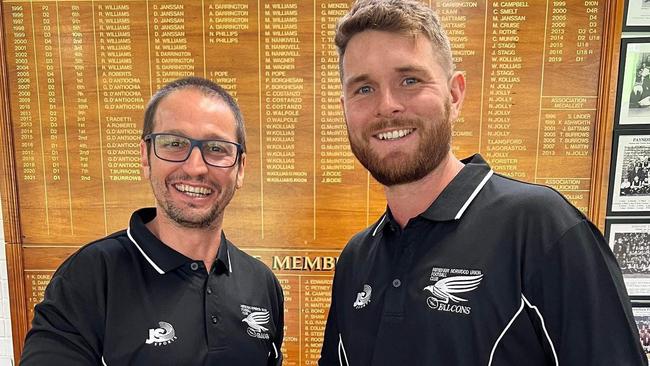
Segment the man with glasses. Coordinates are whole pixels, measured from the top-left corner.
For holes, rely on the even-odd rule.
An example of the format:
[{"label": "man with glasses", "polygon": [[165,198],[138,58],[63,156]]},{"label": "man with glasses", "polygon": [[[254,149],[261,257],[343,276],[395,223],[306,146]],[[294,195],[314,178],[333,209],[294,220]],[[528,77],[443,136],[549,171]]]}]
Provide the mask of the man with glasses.
[{"label": "man with glasses", "polygon": [[149,179],[156,201],[155,208],[143,208],[133,213],[128,228],[85,246],[63,263],[54,275],[46,290],[44,300],[35,307],[33,325],[27,337],[20,365],[282,365],[280,348],[283,338],[283,294],[277,279],[263,263],[244,253],[227,240],[222,230],[224,210],[243,181],[246,158],[245,133],[241,113],[233,98],[219,86],[207,80],[191,77],[172,82],[156,93],[147,106],[140,149],[144,175]]}]

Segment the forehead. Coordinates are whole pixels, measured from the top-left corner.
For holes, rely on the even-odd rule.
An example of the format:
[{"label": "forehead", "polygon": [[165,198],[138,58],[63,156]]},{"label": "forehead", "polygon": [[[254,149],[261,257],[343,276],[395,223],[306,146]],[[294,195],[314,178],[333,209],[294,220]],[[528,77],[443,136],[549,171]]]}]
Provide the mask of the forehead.
[{"label": "forehead", "polygon": [[378,70],[385,71],[395,67],[414,65],[439,68],[438,62],[430,41],[425,35],[420,33],[414,34],[371,30],[367,30],[354,35],[348,43],[343,58],[342,64],[344,71],[345,78],[353,77],[355,73],[366,72],[374,67]]},{"label": "forehead", "polygon": [[194,88],[187,88],[172,92],[160,101],[154,119],[154,130],[161,131],[180,130],[189,133],[198,131],[205,132],[215,131],[230,132],[234,135],[236,127],[236,120],[231,108],[222,98],[217,95],[208,95],[201,91]]}]

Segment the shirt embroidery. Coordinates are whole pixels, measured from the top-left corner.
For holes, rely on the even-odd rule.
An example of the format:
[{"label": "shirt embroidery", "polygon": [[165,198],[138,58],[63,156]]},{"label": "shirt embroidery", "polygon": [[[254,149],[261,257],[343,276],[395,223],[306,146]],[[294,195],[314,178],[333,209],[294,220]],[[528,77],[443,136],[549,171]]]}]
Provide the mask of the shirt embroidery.
[{"label": "shirt embroidery", "polygon": [[360,309],[366,306],[371,301],[371,297],[372,289],[370,285],[364,284],[363,289],[363,291],[359,292],[353,305],[354,309]]},{"label": "shirt embroidery", "polygon": [[[479,285],[482,279],[483,275],[481,271],[475,270],[440,268],[434,267],[431,274],[430,279],[434,284],[424,287],[422,291],[426,291],[432,295],[426,298],[426,304],[432,309],[440,311],[457,313],[467,315],[471,313],[471,306],[459,305],[453,303],[462,303],[469,300],[456,295],[458,294],[470,292],[476,289]],[[451,274],[458,274],[453,276],[448,276]]]},{"label": "shirt embroidery", "polygon": [[178,338],[175,335],[175,331],[172,325],[163,321],[159,321],[159,328],[153,328],[149,329],[149,337],[145,341],[146,344],[154,344],[154,346],[160,346],[169,344]]},{"label": "shirt embroidery", "polygon": [[269,329],[263,325],[270,323],[270,314],[268,310],[260,307],[245,305],[241,304],[240,307],[243,317],[242,322],[247,324],[248,326],[246,331],[249,336],[261,339],[269,339],[270,337],[268,333]]}]

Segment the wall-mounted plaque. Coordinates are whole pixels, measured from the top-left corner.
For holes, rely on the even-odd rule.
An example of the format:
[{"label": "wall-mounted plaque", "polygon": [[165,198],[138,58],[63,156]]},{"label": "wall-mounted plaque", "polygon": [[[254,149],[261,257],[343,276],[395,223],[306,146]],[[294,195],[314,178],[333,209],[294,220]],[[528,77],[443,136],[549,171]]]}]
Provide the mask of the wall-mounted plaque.
[{"label": "wall-mounted plaque", "polygon": [[616,124],[620,127],[635,127],[643,125],[650,127],[650,38],[627,38],[622,40],[621,45],[621,56],[619,69],[618,88],[616,110]]},{"label": "wall-mounted plaque", "polygon": [[[227,209],[224,226],[229,239],[273,268],[284,287],[286,301],[285,365],[316,365],[329,303],[329,285],[338,253],[352,235],[374,221],[386,207],[382,187],[371,179],[349,150],[345,121],[341,111],[337,52],[332,43],[335,22],[349,9],[349,0],[86,0],[70,1],[4,0],[2,10],[9,106],[4,122],[13,143],[13,157],[16,197],[9,197],[19,213],[20,238],[13,244],[21,250],[17,277],[26,280],[15,289],[28,308],[39,300],[48,275],[74,250],[85,243],[124,228],[133,209],[154,204],[149,185],[140,173],[138,145],[144,106],[151,94],[171,79],[193,74],[209,78],[229,90],[241,106],[246,123],[248,156],[244,186]],[[461,117],[454,123],[452,151],[461,158],[479,151],[497,172],[522,180],[553,186],[584,212],[589,215],[604,22],[607,0],[527,1],[480,1],[428,1],[437,10],[450,38],[454,61],[467,77],[467,92]],[[30,309],[14,308],[12,315],[30,320]],[[19,329],[14,339],[23,339],[26,329]]]},{"label": "wall-mounted plaque", "polygon": [[650,219],[624,219],[610,219],[606,220],[606,237],[621,269],[629,296],[650,296]]},{"label": "wall-mounted plaque", "polygon": [[650,215],[650,183],[649,179],[650,169],[650,133],[636,130],[624,130],[614,132],[613,154],[611,171],[610,190],[608,202],[608,214],[634,216]]}]

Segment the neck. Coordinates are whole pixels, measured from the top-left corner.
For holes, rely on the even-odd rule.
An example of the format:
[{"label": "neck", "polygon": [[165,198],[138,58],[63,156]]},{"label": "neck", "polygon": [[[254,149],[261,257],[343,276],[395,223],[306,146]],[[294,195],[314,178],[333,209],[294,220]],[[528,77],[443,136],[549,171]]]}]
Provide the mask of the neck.
[{"label": "neck", "polygon": [[388,205],[394,218],[401,228],[405,227],[409,220],[424,212],[436,199],[444,189],[462,169],[464,165],[450,152],[440,164],[434,170],[418,181],[388,187],[384,187]]},{"label": "neck", "polygon": [[209,271],[217,255],[221,240],[223,216],[219,217],[214,224],[207,228],[192,228],[182,227],[177,223],[165,216],[160,208],[157,208],[157,215],[153,220],[146,224],[147,228],[160,240],[166,245],[189,258],[203,261],[206,269]]}]

